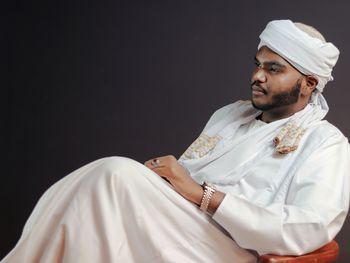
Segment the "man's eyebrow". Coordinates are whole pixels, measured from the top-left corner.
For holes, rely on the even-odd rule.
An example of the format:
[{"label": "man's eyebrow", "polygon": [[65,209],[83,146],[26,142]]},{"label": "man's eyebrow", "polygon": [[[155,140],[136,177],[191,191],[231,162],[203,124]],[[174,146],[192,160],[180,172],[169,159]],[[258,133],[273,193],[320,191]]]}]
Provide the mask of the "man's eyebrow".
[{"label": "man's eyebrow", "polygon": [[256,62],[267,65],[268,66],[276,66],[281,68],[285,68],[287,66],[285,65],[284,65],[279,62],[274,60],[270,61],[263,62],[263,63],[258,60],[256,56],[254,58],[255,62]]}]

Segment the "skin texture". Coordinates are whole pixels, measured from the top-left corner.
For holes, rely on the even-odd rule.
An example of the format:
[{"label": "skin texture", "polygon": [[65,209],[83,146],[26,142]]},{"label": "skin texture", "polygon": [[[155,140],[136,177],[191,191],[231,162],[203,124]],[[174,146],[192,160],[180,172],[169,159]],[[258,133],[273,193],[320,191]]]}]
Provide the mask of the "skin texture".
[{"label": "skin texture", "polygon": [[[288,117],[301,110],[306,106],[317,84],[317,79],[312,76],[306,76],[302,74],[281,57],[266,47],[262,47],[257,53],[255,59],[255,63],[256,67],[251,77],[252,100],[253,106],[263,111],[262,115],[260,116],[261,120],[267,123],[284,118]],[[157,157],[145,162],[145,166],[152,170],[157,174],[168,181],[180,195],[199,206],[201,202],[203,191],[202,186],[195,182],[183,167],[179,164],[174,156],[170,155],[167,156]],[[222,192],[216,191],[211,199],[208,210],[212,215],[220,205],[225,196]],[[153,159],[159,159],[157,168],[152,163]]]}]

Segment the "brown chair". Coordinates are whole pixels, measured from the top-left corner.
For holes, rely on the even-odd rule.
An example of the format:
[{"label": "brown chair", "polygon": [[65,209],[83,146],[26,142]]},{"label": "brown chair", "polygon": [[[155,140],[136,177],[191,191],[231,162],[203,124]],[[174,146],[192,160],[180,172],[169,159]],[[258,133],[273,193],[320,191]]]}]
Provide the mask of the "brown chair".
[{"label": "brown chair", "polygon": [[271,255],[269,254],[260,256],[259,258],[259,262],[264,263],[326,263],[333,262],[337,259],[339,252],[339,247],[336,241],[332,240],[334,241],[332,241],[326,245],[315,251],[301,256],[285,256]]}]

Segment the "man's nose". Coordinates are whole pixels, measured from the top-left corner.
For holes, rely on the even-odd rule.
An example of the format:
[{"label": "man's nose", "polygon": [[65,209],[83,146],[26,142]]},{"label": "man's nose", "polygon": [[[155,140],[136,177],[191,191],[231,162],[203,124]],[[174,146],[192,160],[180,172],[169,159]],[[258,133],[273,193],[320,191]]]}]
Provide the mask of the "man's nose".
[{"label": "man's nose", "polygon": [[257,68],[256,68],[252,76],[252,82],[258,81],[264,83],[262,82],[266,82],[266,75],[264,69],[260,67],[259,67]]}]

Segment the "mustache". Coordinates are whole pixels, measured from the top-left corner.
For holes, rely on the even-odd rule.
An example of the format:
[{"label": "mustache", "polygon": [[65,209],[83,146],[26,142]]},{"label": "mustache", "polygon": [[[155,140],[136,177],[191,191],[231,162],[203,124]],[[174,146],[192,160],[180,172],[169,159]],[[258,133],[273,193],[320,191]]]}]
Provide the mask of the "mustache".
[{"label": "mustache", "polygon": [[261,86],[261,84],[257,81],[253,81],[255,82],[252,82],[250,86],[251,86],[251,90],[254,90],[262,92],[265,94],[267,94],[267,89],[265,87]]}]

